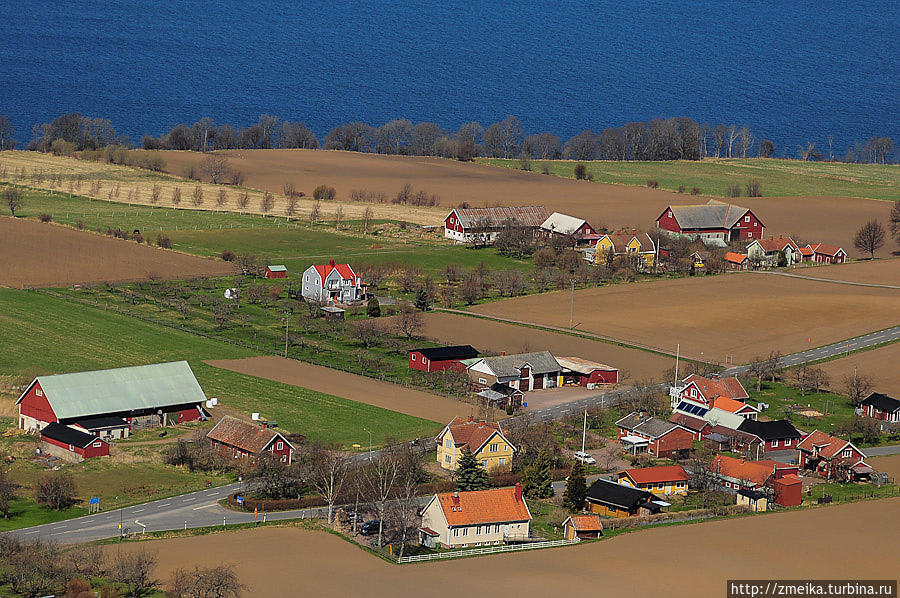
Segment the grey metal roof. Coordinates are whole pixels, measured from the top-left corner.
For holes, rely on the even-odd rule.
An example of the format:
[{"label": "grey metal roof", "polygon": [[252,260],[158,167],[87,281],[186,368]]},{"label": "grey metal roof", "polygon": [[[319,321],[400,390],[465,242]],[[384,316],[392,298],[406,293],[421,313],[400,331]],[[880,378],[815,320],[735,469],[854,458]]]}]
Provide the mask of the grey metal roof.
[{"label": "grey metal roof", "polygon": [[287,271],[287,270],[286,266],[282,265],[270,265],[266,267],[271,271],[275,272],[280,271]]},{"label": "grey metal roof", "polygon": [[497,377],[501,377],[518,376],[520,367],[524,365],[530,365],[532,369],[532,373],[542,374],[561,371],[561,367],[552,354],[548,351],[541,351],[527,353],[501,356],[489,357],[484,358],[484,361]]},{"label": "grey metal roof", "polygon": [[57,418],[62,419],[75,418],[136,410],[144,410],[184,404],[201,404],[206,398],[187,361],[178,361],[158,364],[45,376],[40,376],[34,380],[40,385]]},{"label": "grey metal roof", "polygon": [[522,226],[533,227],[539,227],[549,217],[549,210],[543,206],[516,206],[512,207],[470,208],[456,208],[455,211],[460,222],[464,228],[469,228],[478,223],[491,227],[501,226],[505,221],[510,221]]},{"label": "grey metal roof", "polygon": [[587,222],[585,220],[557,212],[553,212],[539,227],[548,231],[566,235],[572,235],[582,226]]},{"label": "grey metal roof", "polygon": [[711,200],[707,204],[693,205],[669,206],[674,217],[682,229],[732,228],[746,213],[748,209],[742,207]]},{"label": "grey metal roof", "polygon": [[672,422],[654,417],[641,416],[638,412],[633,412],[616,422],[617,426],[622,428],[631,432],[636,432],[654,438],[660,437],[676,428],[682,427]]}]

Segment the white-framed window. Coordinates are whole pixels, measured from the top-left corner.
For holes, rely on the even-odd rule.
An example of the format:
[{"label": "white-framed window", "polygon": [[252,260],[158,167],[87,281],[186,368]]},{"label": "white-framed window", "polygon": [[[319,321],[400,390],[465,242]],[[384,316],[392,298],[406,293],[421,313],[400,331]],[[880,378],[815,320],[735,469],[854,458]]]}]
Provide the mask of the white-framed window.
[{"label": "white-framed window", "polygon": [[486,384],[487,382],[488,381],[484,378],[479,377],[478,379],[478,383],[481,384]]},{"label": "white-framed window", "polygon": [[481,526],[475,526],[475,535],[480,535],[481,533]]},{"label": "white-framed window", "polygon": [[414,352],[411,357],[412,357],[412,361],[417,361],[417,356]]},{"label": "white-framed window", "polygon": [[485,458],[485,460],[482,460],[482,466],[486,469],[488,466],[488,462]]},{"label": "white-framed window", "polygon": [[494,527],[494,533],[499,533],[500,531],[500,526],[499,524],[495,524]]},{"label": "white-framed window", "polygon": [[449,449],[450,448],[452,448],[452,443],[451,438],[447,437],[445,441],[445,447]]},{"label": "white-framed window", "polygon": [[784,445],[785,447],[789,447],[791,445],[792,441],[792,439],[785,439],[784,441]]},{"label": "white-framed window", "polygon": [[458,528],[454,528],[453,531],[453,535],[454,537],[458,537],[459,535],[459,530]]},{"label": "white-framed window", "polygon": [[41,397],[43,396],[43,392],[42,389],[38,388],[35,389],[35,394],[36,396]]},{"label": "white-framed window", "polygon": [[844,449],[842,452],[842,457],[846,458],[851,456],[851,450],[849,449]]},{"label": "white-framed window", "polygon": [[744,221],[745,223],[749,223],[750,221],[750,217],[748,214],[746,217],[745,215]]},{"label": "white-framed window", "polygon": [[690,395],[692,397],[696,397],[696,390],[695,388],[691,388]]},{"label": "white-framed window", "polygon": [[69,446],[68,450],[70,451],[74,451],[74,446],[70,444],[67,446]]},{"label": "white-framed window", "polygon": [[94,442],[92,446],[96,448],[100,448],[102,446],[102,442],[98,441],[99,442]]},{"label": "white-framed window", "polygon": [[280,451],[283,450],[284,446],[283,442],[281,441],[279,441],[276,446],[276,450]]},{"label": "white-framed window", "polygon": [[282,463],[286,463],[287,461],[287,455],[282,455],[281,457],[281,461]]},{"label": "white-framed window", "polygon": [[490,443],[489,450],[491,452],[497,452],[499,448],[499,444],[497,443],[492,443],[491,445]]},{"label": "white-framed window", "polygon": [[449,455],[445,455],[445,463],[447,463],[447,464],[451,463],[451,456]]},{"label": "white-framed window", "polygon": [[773,448],[778,447],[778,440],[773,440],[772,443],[771,442]]},{"label": "white-framed window", "polygon": [[748,238],[752,238],[753,234],[752,232],[748,232]]},{"label": "white-framed window", "polygon": [[422,363],[425,364],[429,363],[428,362],[427,358],[423,357]]},{"label": "white-framed window", "polygon": [[667,215],[668,215],[669,218],[673,217],[672,216],[672,212],[673,211],[669,210]]},{"label": "white-framed window", "polygon": [[468,534],[468,528],[466,527],[462,529],[462,536],[467,536]]},{"label": "white-framed window", "polygon": [[506,464],[506,458],[501,457],[500,459],[499,457],[499,465],[503,466],[504,465]]}]

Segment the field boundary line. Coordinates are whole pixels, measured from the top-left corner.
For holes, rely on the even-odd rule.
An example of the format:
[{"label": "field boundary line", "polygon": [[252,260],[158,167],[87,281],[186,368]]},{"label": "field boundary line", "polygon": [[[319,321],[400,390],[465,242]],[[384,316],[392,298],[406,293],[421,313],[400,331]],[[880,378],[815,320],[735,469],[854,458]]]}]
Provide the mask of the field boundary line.
[{"label": "field boundary line", "polygon": [[546,548],[570,545],[580,543],[580,539],[576,538],[574,539],[566,539],[534,542],[522,544],[510,545],[504,545],[438,553],[400,557],[397,562],[401,564],[415,562],[456,558],[479,555],[508,552],[512,552]]},{"label": "field boundary line", "polygon": [[[607,343],[674,358],[677,353],[653,346],[624,340],[600,334],[554,326],[484,314],[468,311],[448,308],[434,307],[433,311],[443,312],[505,323],[525,327],[564,334]],[[679,358],[686,361],[701,362],[719,366],[722,363],[689,357],[682,354]]]},{"label": "field boundary line", "polygon": [[750,271],[747,273],[774,275],[807,280],[826,283],[840,284],[854,286],[881,288],[900,290],[900,285],[894,285],[879,283],[871,283],[848,281],[843,280],[814,277],[785,272],[765,271]]}]

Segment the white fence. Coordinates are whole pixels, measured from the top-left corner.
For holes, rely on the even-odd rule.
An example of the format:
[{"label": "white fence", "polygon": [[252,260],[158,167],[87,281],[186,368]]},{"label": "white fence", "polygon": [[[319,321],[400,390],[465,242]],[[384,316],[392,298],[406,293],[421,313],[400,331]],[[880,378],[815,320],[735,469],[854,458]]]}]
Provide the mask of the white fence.
[{"label": "white fence", "polygon": [[581,540],[577,538],[571,539],[566,539],[518,544],[490,546],[478,548],[462,550],[456,550],[436,553],[402,557],[398,559],[398,563],[405,563],[456,558],[477,555],[527,550],[563,546],[577,543]]}]

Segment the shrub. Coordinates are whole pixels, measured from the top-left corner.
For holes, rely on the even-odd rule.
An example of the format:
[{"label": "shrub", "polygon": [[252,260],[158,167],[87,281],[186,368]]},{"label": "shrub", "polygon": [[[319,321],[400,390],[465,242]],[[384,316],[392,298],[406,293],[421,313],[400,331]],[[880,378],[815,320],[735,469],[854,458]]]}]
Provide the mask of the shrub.
[{"label": "shrub", "polygon": [[39,215],[39,220],[44,223],[53,221],[52,220],[52,215],[47,213],[43,213]]},{"label": "shrub", "polygon": [[38,504],[45,505],[56,510],[62,510],[68,508],[76,503],[76,491],[74,479],[70,474],[63,472],[52,472],[43,476],[35,485],[35,499]]},{"label": "shrub", "polygon": [[158,235],[156,241],[157,246],[162,248],[171,249],[172,245],[171,239],[167,236],[162,235]]},{"label": "shrub", "polygon": [[581,180],[586,179],[587,175],[587,168],[585,164],[579,163],[574,166],[574,175],[576,179]]},{"label": "shrub", "polygon": [[685,191],[685,187],[684,185],[680,185],[677,190],[678,193],[684,193]]},{"label": "shrub", "polygon": [[756,180],[751,180],[746,183],[745,188],[746,193],[747,197],[762,197],[760,181]]},{"label": "shrub", "polygon": [[86,225],[85,226],[85,222],[82,220],[78,220],[76,224],[76,228],[79,230],[84,230]]},{"label": "shrub", "polygon": [[701,192],[700,188],[698,187],[693,187],[690,193],[693,195],[699,195]]},{"label": "shrub", "polygon": [[727,196],[733,198],[740,197],[742,191],[740,185],[736,184],[728,184],[726,191]]},{"label": "shrub", "polygon": [[647,180],[646,185],[648,188],[655,189],[659,187],[659,185],[658,181],[654,180]]},{"label": "shrub", "polygon": [[315,188],[313,194],[313,198],[317,200],[333,200],[336,195],[336,191],[333,187],[323,184]]},{"label": "shrub", "polygon": [[220,257],[223,261],[232,262],[236,259],[236,255],[233,251],[229,250],[225,250],[221,252]]},{"label": "shrub", "polygon": [[230,182],[232,184],[230,185],[239,186],[243,185],[245,178],[244,174],[240,171],[235,170],[231,172]]},{"label": "shrub", "polygon": [[55,155],[60,156],[73,156],[75,149],[75,144],[72,142],[66,141],[62,139],[57,139],[50,145],[50,152]]},{"label": "shrub", "polygon": [[550,170],[548,164],[544,163],[542,166],[542,174],[547,175],[551,174],[550,173]]},{"label": "shrub", "polygon": [[131,239],[138,243],[143,243],[144,239],[141,233],[139,232],[134,232]]}]

